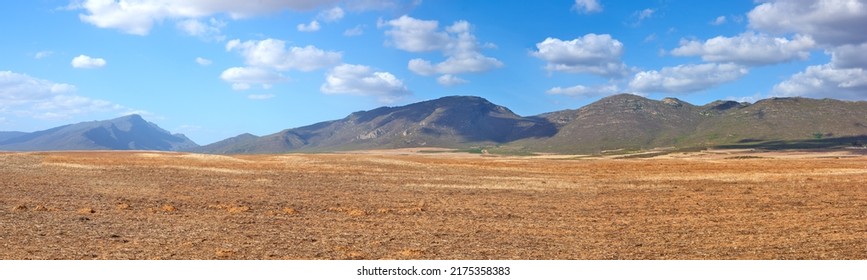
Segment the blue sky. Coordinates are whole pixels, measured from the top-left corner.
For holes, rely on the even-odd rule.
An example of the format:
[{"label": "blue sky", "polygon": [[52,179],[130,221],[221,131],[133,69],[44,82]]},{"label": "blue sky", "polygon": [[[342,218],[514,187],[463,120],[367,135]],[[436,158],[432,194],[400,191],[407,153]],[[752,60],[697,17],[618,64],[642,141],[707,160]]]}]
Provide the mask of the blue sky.
[{"label": "blue sky", "polygon": [[34,1],[5,1],[0,7],[0,131],[34,131],[74,122],[108,119],[135,112],[173,132],[183,133],[201,145],[246,132],[262,136],[285,129],[343,117],[354,111],[401,105],[451,95],[478,95],[523,115],[578,108],[611,94],[629,92],[653,98],[676,97],[698,105],[721,99],[751,101],[774,96],[797,96],[854,100],[867,100],[867,9],[866,0],[676,1],[622,1],[588,0],[539,1],[363,0],[273,0],[251,1],[209,0],[42,0]]}]

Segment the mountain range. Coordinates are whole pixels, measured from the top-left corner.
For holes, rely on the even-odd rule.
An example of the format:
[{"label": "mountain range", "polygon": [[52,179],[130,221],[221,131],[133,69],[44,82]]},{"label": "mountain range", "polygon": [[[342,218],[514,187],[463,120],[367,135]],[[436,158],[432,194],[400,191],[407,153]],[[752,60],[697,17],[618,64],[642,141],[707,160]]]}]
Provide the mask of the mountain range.
[{"label": "mountain range", "polygon": [[179,151],[199,146],[182,134],[172,134],[153,123],[147,121],[138,115],[130,115],[106,121],[95,121],[66,125],[32,133],[16,132],[0,132],[0,150],[26,151],[49,150],[150,150]]},{"label": "mountain range", "polygon": [[700,107],[675,98],[653,100],[630,94],[619,94],[607,97],[576,110],[566,110],[525,117],[516,114],[507,108],[473,96],[452,96],[395,107],[384,107],[353,113],[344,118],[281,131],[270,135],[258,136],[246,133],[200,147],[181,134],[171,134],[137,115],[133,115],[111,120],[74,124],[31,133],[17,132],[0,132],[0,150],[44,150],[99,149],[120,150],[127,149],[183,151],[220,154],[310,152],[417,147],[439,147],[459,149],[486,149],[494,152],[513,153],[598,153],[608,151],[631,151],[658,148],[682,149],[712,147],[745,147],[800,148],[863,145],[867,142],[867,102],[853,102],[828,99],[790,98],[771,98],[752,103],[719,100]]}]

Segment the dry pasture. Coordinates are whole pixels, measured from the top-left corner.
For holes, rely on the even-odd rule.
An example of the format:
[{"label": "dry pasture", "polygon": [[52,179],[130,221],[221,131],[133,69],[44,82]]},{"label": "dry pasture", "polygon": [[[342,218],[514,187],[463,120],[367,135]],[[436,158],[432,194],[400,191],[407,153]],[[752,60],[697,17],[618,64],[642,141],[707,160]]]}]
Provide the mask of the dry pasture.
[{"label": "dry pasture", "polygon": [[407,152],[395,153],[299,154],[226,156],[148,152],[60,152],[0,153],[0,259],[867,259],[867,157],[853,152],[793,153],[708,152],[630,159],[571,157],[507,157]]}]

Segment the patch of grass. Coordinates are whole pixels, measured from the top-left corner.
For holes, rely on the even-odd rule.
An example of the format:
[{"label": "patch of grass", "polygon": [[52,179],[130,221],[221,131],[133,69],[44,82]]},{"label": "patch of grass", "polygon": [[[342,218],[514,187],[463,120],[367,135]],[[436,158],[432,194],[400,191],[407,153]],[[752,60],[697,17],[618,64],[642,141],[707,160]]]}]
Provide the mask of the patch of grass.
[{"label": "patch of grass", "polygon": [[419,150],[418,153],[434,154],[437,153],[448,153],[457,152],[460,150]]},{"label": "patch of grass", "polygon": [[630,159],[647,158],[651,158],[664,155],[671,153],[670,151],[667,151],[663,152],[655,152],[643,153],[628,155],[616,158],[619,159]]},{"label": "patch of grass", "polygon": [[839,148],[858,146],[858,144],[867,142],[867,135],[859,135],[861,136],[837,137],[833,138],[809,139],[783,140],[777,140],[758,142],[732,144],[715,146],[714,148],[723,149],[741,149],[752,148],[774,150],[805,149],[816,149]]},{"label": "patch of grass", "polygon": [[760,159],[765,157],[755,156],[746,155],[744,156],[739,156],[727,157],[724,159]]},{"label": "patch of grass", "polygon": [[486,150],[485,148],[479,147],[478,148],[474,148],[464,149],[457,150],[457,152],[462,152],[474,154],[483,154]]}]

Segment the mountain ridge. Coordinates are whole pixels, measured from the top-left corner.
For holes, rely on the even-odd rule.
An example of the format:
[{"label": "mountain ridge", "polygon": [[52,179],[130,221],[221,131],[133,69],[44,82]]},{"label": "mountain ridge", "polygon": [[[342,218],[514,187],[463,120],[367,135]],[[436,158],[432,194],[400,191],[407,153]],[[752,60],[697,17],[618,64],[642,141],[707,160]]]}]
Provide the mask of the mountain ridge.
[{"label": "mountain ridge", "polygon": [[179,151],[199,146],[182,134],[172,134],[156,125],[143,119],[140,115],[133,114],[109,120],[84,122],[60,126],[44,130],[20,134],[0,140],[0,150],[23,151],[52,150],[150,150]]},{"label": "mountain ridge", "polygon": [[[83,149],[151,149],[223,154],[251,153],[316,152],[419,147],[437,147],[461,149],[485,147],[509,153],[597,153],[613,150],[645,150],[663,147],[679,149],[701,147],[760,147],[762,143],[771,143],[777,147],[799,147],[785,143],[805,142],[807,146],[860,145],[867,141],[867,102],[795,97],[762,99],[754,103],[720,100],[697,106],[673,97],[656,100],[625,93],[605,97],[580,108],[549,112],[533,116],[520,116],[505,107],[476,96],[449,96],[400,106],[375,108],[371,110],[354,112],[341,119],[320,122],[261,136],[245,133],[203,146],[198,146],[181,134],[171,134],[137,115],[128,116],[106,121],[95,121],[57,127],[32,133],[14,132],[0,132],[0,150]],[[45,140],[47,135],[65,145]]]}]

